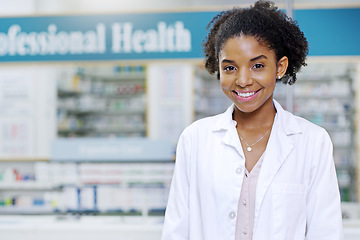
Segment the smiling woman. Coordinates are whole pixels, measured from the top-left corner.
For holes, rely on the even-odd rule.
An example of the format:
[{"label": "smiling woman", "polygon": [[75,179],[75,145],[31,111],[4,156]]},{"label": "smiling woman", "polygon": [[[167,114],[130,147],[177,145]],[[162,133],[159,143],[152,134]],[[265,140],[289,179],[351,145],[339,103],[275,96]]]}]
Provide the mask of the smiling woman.
[{"label": "smiling woman", "polygon": [[199,120],[186,128],[180,137],[176,154],[176,164],[166,214],[162,240],[234,240],[252,239],[257,240],[272,239],[281,240],[296,239],[319,240],[343,240],[340,198],[332,152],[332,144],[328,134],[324,129],[286,111],[273,98],[276,81],[281,81],[286,84],[295,84],[296,75],[300,68],[306,65],[305,60],[308,50],[307,40],[295,21],[289,18],[269,1],[259,1],[249,8],[237,8],[220,13],[209,23],[210,31],[204,44],[205,60],[205,67],[212,74],[216,74],[220,81],[223,92],[233,103],[225,113]]}]

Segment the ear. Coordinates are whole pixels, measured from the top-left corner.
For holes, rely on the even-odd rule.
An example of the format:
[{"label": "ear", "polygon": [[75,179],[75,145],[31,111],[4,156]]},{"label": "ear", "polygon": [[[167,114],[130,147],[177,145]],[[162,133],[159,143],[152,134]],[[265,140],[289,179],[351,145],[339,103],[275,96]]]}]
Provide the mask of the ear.
[{"label": "ear", "polygon": [[280,77],[280,79],[284,76],[287,70],[288,66],[288,58],[285,56],[283,57],[278,61],[277,66],[277,77]]}]

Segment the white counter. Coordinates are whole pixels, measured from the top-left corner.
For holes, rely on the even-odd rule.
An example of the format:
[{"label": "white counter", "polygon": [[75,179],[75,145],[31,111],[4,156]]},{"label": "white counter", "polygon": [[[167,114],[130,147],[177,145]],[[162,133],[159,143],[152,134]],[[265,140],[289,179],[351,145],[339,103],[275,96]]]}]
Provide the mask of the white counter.
[{"label": "white counter", "polygon": [[19,240],[23,239],[30,240],[90,240],[100,240],[104,239],[109,240],[159,240],[161,236],[163,218],[153,217],[149,218],[135,217],[80,217],[82,218],[68,217],[65,219],[60,219],[53,216],[0,216],[0,232],[1,240]]},{"label": "white counter", "polygon": [[345,239],[346,240],[359,240],[360,238],[360,219],[353,219],[349,220],[343,220],[344,229]]},{"label": "white counter", "polygon": [[[30,240],[107,240],[160,240],[163,221],[163,217],[150,217],[146,218],[138,217],[119,217],[85,216],[78,218],[71,216],[60,218],[53,216],[0,216],[0,240],[19,240],[23,239]],[[360,240],[360,219],[358,220],[344,220],[344,224],[345,240]]]}]

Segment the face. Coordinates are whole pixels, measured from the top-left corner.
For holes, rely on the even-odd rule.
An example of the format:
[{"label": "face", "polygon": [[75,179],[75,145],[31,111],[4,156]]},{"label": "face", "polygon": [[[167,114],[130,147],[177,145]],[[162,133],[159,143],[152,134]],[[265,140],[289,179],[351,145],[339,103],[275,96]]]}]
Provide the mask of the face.
[{"label": "face", "polygon": [[222,89],[226,96],[230,98],[234,103],[239,111],[246,113],[250,113],[260,109],[273,108],[272,99],[277,76],[283,76],[286,71],[288,61],[285,56],[277,62],[275,52],[263,45],[253,36],[240,36],[228,39],[225,43],[219,55],[219,65],[220,81]]}]

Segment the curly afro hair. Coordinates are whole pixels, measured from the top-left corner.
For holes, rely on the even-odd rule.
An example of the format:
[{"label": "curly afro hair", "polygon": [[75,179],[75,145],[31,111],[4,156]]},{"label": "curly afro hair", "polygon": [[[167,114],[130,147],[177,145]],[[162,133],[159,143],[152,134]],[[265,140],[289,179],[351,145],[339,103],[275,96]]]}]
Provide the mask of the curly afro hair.
[{"label": "curly afro hair", "polygon": [[306,66],[305,60],[308,53],[308,43],[303,33],[298,27],[297,22],[286,16],[286,14],[278,9],[273,2],[259,0],[249,8],[235,8],[231,10],[224,11],[214,17],[207,27],[209,31],[208,35],[203,44],[205,56],[205,67],[210,74],[217,74],[217,78],[220,79],[219,66],[218,60],[219,54],[226,41],[230,38],[240,36],[253,36],[262,44],[275,52],[278,61],[284,56],[288,57],[289,64],[285,75],[279,80],[286,84],[294,84],[296,80],[296,74],[302,66]]}]

